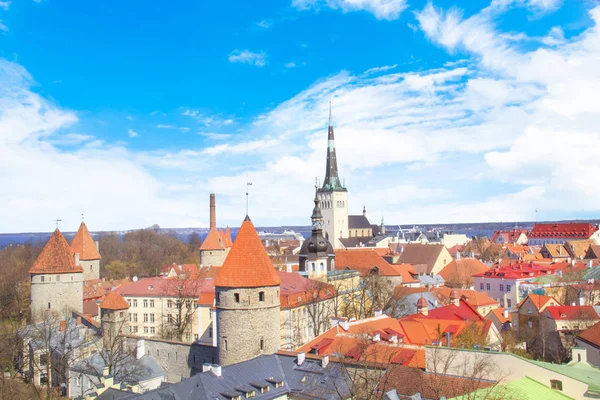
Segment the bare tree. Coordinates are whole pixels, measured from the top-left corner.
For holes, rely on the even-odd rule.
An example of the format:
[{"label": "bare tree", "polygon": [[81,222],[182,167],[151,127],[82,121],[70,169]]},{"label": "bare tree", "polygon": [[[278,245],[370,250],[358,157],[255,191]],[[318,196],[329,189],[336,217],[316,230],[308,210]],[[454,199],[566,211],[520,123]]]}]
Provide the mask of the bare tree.
[{"label": "bare tree", "polygon": [[372,317],[375,309],[385,309],[390,305],[393,299],[393,286],[386,278],[373,274],[373,275],[361,278],[359,288],[349,296],[349,300],[343,309],[342,316],[350,318],[362,319]]},{"label": "bare tree", "polygon": [[186,277],[182,279],[169,279],[169,283],[165,285],[162,296],[168,299],[167,302],[166,314],[163,316],[164,320],[162,325],[161,334],[163,338],[171,340],[184,341],[184,336],[191,335],[192,325],[197,310],[196,303],[198,299],[199,291],[202,281],[193,277]]},{"label": "bare tree", "polygon": [[317,337],[326,330],[330,323],[331,317],[335,314],[333,300],[336,294],[335,287],[324,282],[315,280],[310,280],[309,284],[305,293],[307,314],[309,319],[309,326],[312,331],[313,337]]}]

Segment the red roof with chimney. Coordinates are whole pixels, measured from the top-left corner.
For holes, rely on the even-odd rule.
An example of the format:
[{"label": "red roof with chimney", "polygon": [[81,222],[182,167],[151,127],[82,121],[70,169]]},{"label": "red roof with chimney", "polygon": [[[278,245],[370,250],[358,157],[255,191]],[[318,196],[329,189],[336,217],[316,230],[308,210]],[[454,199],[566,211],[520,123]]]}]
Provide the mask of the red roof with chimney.
[{"label": "red roof with chimney", "polygon": [[130,308],[128,304],[125,300],[119,293],[112,291],[107,294],[104,299],[100,304],[100,309],[117,310],[122,310]]},{"label": "red roof with chimney", "polygon": [[31,274],[49,274],[72,273],[83,272],[82,267],[75,264],[74,253],[66,240],[57,228],[28,272]]},{"label": "red roof with chimney", "polygon": [[556,238],[568,240],[579,239],[589,239],[598,228],[592,224],[588,223],[572,223],[537,223],[531,231],[529,235],[530,238]]},{"label": "red roof with chimney", "polygon": [[280,284],[281,280],[268,255],[249,217],[247,215],[239,230],[236,239],[231,248],[220,271],[215,280],[215,286],[236,288],[249,287],[256,287],[275,286]]},{"label": "red roof with chimney", "polygon": [[74,253],[79,253],[79,260],[98,260],[102,258],[96,247],[96,245],[85,223],[82,222],[77,233],[74,238],[71,244],[71,247]]}]

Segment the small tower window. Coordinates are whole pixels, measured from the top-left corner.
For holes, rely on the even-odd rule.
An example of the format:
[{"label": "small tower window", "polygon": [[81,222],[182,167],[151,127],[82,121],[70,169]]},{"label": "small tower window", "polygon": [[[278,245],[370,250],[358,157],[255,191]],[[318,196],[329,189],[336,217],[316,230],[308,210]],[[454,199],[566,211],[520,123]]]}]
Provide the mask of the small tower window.
[{"label": "small tower window", "polygon": [[48,302],[48,309],[51,309],[51,304],[52,303]]},{"label": "small tower window", "polygon": [[259,300],[260,302],[264,302],[265,298],[265,292],[259,292]]},{"label": "small tower window", "polygon": [[264,340],[262,337],[260,340],[260,349],[261,351],[264,350]]},{"label": "small tower window", "polygon": [[234,296],[235,302],[238,303],[240,302],[240,295],[239,293],[235,293]]},{"label": "small tower window", "polygon": [[224,349],[227,350],[228,350],[228,342],[226,338],[224,338]]}]

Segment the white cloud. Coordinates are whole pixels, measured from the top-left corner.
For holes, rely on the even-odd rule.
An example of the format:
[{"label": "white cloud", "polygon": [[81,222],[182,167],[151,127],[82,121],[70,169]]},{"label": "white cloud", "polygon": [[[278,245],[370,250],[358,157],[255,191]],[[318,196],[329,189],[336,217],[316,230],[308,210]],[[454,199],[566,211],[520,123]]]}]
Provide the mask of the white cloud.
[{"label": "white cloud", "polygon": [[286,63],[285,66],[285,67],[289,69],[289,68],[293,68],[296,67],[296,63],[294,62],[288,62],[290,63]]},{"label": "white cloud", "polygon": [[323,7],[337,10],[338,9],[344,12],[359,11],[366,11],[374,14],[377,19],[388,20],[394,20],[398,18],[402,12],[408,6],[406,0],[292,0],[292,6],[300,10],[318,10]]},{"label": "white cloud", "polygon": [[180,127],[179,129],[181,130],[179,131],[186,132],[190,131],[190,128],[186,127]]},{"label": "white cloud", "polygon": [[264,20],[257,22],[256,25],[257,26],[261,28],[266,29],[270,28],[272,25],[272,23],[266,20]]},{"label": "white cloud", "polygon": [[5,9],[3,10],[8,10],[11,4],[11,1],[0,1],[0,8]]},{"label": "white cloud", "polygon": [[234,63],[240,63],[252,65],[256,66],[261,67],[265,66],[267,62],[267,56],[265,52],[253,52],[249,50],[241,50],[236,49],[229,54],[228,58],[229,62]]},{"label": "white cloud", "polygon": [[198,134],[208,139],[215,140],[223,140],[231,138],[234,135],[230,134],[221,133],[207,132],[199,132]]},{"label": "white cloud", "polygon": [[[207,127],[212,126],[223,126],[235,124],[235,120],[231,118],[224,118],[223,116],[215,114],[213,115],[202,114],[199,110],[186,109],[181,115],[190,117],[194,119],[198,122]],[[183,129],[188,129],[187,127]]]},{"label": "white cloud", "polygon": [[555,46],[560,45],[565,43],[565,40],[564,33],[561,27],[556,26],[551,29],[549,33],[546,37],[542,38],[542,43],[543,43],[549,46]]},{"label": "white cloud", "polygon": [[127,120],[132,121],[134,120],[134,117],[133,117],[129,115],[125,117]]},{"label": "white cloud", "polygon": [[3,23],[4,22],[0,20],[0,31],[8,32],[7,31],[9,30],[7,26]]},{"label": "white cloud", "polygon": [[157,123],[156,128],[161,129],[171,129],[176,128],[175,126],[166,124],[158,124]]},{"label": "white cloud", "polygon": [[134,138],[139,136],[138,132],[136,132],[136,131],[132,129],[128,129],[127,134],[128,132],[129,137]]},{"label": "white cloud", "polygon": [[78,145],[91,140],[95,137],[91,135],[82,134],[70,133],[68,134],[58,134],[53,136],[49,141],[51,143],[55,145]]},{"label": "white cloud", "polygon": [[392,64],[394,65],[388,65],[384,66],[376,67],[371,68],[365,71],[364,74],[371,74],[376,73],[390,71],[388,70],[395,69],[397,66],[397,64]]}]

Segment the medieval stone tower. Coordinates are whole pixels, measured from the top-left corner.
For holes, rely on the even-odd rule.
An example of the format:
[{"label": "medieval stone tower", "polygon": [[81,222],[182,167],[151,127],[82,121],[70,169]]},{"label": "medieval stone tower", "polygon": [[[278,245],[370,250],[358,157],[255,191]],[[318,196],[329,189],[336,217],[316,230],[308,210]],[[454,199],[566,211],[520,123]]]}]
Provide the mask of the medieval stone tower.
[{"label": "medieval stone tower", "polygon": [[128,322],[128,311],[129,305],[119,293],[113,292],[109,292],[100,304],[100,313],[102,333],[104,348],[108,350],[115,350],[114,347],[120,345],[119,336],[128,334],[129,327]]},{"label": "medieval stone tower", "polygon": [[331,119],[331,106],[330,104],[327,153],[326,174],[322,186],[317,193],[323,218],[323,227],[326,237],[330,241],[334,248],[344,248],[339,238],[348,238],[348,192],[339,179],[334,137],[334,132]]},{"label": "medieval stone tower", "polygon": [[71,247],[75,255],[75,262],[81,266],[83,270],[83,280],[99,279],[100,275],[100,260],[101,258],[98,247],[98,242],[95,243],[85,223],[82,222],[76,235],[71,243]]},{"label": "medieval stone tower", "polygon": [[335,268],[335,254],[331,244],[323,233],[323,217],[320,210],[318,191],[314,201],[313,212],[311,216],[312,228],[311,236],[305,240],[299,253],[299,270],[306,273],[310,279],[316,279],[327,276],[327,271],[333,271]]},{"label": "medieval stone tower", "polygon": [[75,256],[71,248],[59,230],[56,229],[29,271],[31,286],[31,317],[33,323],[40,323],[48,312],[64,313],[66,311],[76,311],[81,313],[83,309],[83,270],[75,261]]},{"label": "medieval stone tower", "polygon": [[216,316],[218,341],[217,346],[220,365],[228,365],[251,359],[262,354],[273,354],[279,350],[280,342],[280,279],[267,254],[249,217],[246,217],[240,228],[235,241],[215,281]]}]

